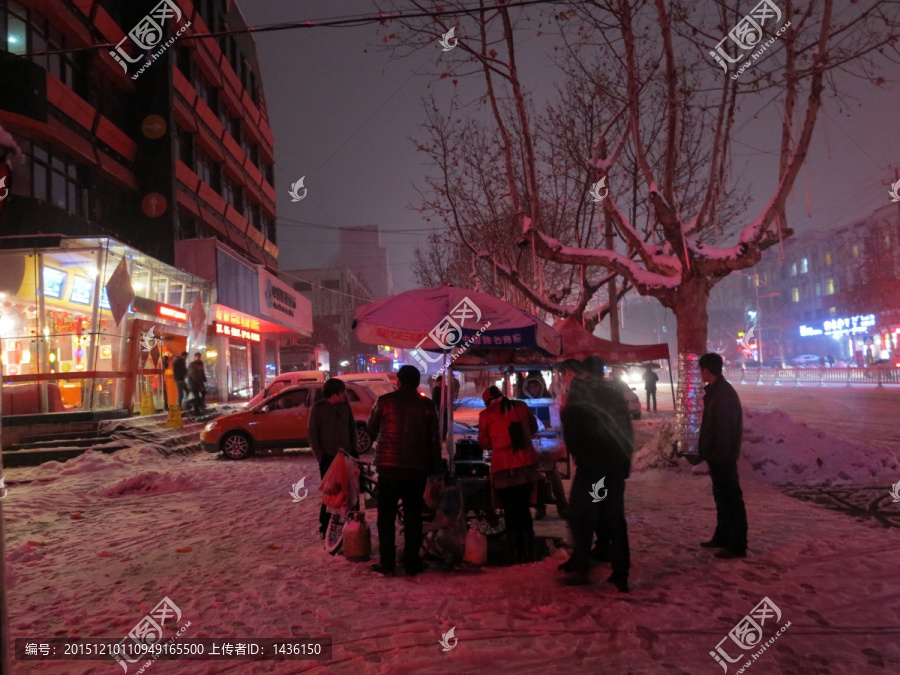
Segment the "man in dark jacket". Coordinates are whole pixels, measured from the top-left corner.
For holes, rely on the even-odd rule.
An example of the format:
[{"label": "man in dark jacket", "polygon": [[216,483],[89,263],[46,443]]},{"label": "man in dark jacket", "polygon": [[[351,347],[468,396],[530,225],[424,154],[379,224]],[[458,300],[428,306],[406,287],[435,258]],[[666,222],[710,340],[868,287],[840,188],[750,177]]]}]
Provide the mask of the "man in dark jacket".
[{"label": "man in dark jacket", "polygon": [[396,562],[395,529],[398,501],[402,500],[404,508],[405,540],[403,563],[406,573],[411,576],[418,574],[424,567],[418,555],[422,544],[422,510],[427,477],[440,473],[441,457],[437,415],[433,403],[419,394],[420,373],[414,366],[404,365],[398,371],[399,390],[380,396],[368,419],[368,432],[378,441],[374,461],[378,474],[378,523],[380,554],[380,563],[371,567],[381,574],[394,575]]},{"label": "man in dark jacket", "polygon": [[570,495],[569,521],[573,539],[573,556],[559,568],[572,574],[568,583],[575,585],[588,584],[589,554],[594,533],[598,531],[598,547],[603,547],[608,539],[613,572],[609,579],[622,592],[628,592],[627,580],[630,567],[630,554],[624,510],[625,480],[629,477],[633,450],[632,430],[626,404],[620,394],[602,381],[602,361],[596,356],[579,365],[565,364],[562,373],[570,391],[560,417],[566,446],[577,464]]},{"label": "man in dark jacket", "polygon": [[646,411],[650,413],[650,402],[652,397],[653,405],[653,412],[657,412],[657,400],[656,396],[657,390],[657,382],[659,379],[650,366],[647,366],[643,375],[644,387],[646,394]]},{"label": "man in dark jacket", "polygon": [[180,408],[187,396],[187,385],[185,381],[187,374],[187,363],[188,351],[183,351],[180,356],[176,356],[173,361],[173,376],[177,389],[177,403]]},{"label": "man in dark jacket", "polygon": [[198,413],[205,408],[206,382],[207,380],[200,352],[197,352],[193,362],[191,362],[188,368],[188,385],[193,397],[191,401],[195,413]]},{"label": "man in dark jacket", "polygon": [[[320,468],[320,479],[324,476],[340,449],[346,450],[351,456],[358,458],[356,426],[352,409],[348,402],[345,382],[336,378],[330,378],[323,386],[323,398],[315,403],[311,409],[308,424],[307,439]],[[320,511],[320,535],[324,537],[330,516],[323,502]]]},{"label": "man in dark jacket", "polygon": [[723,548],[714,557],[728,559],[746,557],[748,523],[737,467],[742,435],[742,410],[739,398],[734,388],[722,375],[723,361],[720,355],[708,352],[699,359],[700,372],[705,385],[704,405],[698,447],[700,459],[706,461],[709,467],[717,513],[717,525],[712,539],[700,545],[706,548]]}]

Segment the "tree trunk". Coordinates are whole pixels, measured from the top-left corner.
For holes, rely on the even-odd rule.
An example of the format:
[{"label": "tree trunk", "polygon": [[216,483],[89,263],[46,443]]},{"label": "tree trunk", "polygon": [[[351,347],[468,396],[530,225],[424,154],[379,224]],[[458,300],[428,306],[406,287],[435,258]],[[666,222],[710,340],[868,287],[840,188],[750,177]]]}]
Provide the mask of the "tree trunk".
[{"label": "tree trunk", "polygon": [[702,416],[703,385],[697,363],[700,356],[707,352],[707,339],[708,319],[707,306],[710,289],[708,281],[704,279],[689,279],[676,291],[673,309],[677,322],[678,376],[675,431],[680,444],[679,452],[687,454],[697,454],[700,423]]}]

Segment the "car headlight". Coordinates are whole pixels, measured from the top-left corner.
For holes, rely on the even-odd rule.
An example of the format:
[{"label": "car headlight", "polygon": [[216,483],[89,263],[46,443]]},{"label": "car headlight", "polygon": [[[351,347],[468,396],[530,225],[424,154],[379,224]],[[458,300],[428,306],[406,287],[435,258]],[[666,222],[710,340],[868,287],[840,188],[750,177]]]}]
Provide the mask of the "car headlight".
[{"label": "car headlight", "polygon": [[215,430],[219,428],[219,424],[217,420],[215,420],[210,422],[204,427],[203,431],[206,432],[210,432]]}]

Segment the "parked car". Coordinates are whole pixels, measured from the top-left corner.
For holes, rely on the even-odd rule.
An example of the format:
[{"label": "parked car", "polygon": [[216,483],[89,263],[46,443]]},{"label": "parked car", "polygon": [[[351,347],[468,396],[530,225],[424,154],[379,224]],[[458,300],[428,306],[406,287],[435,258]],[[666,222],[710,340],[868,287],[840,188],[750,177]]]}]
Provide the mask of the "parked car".
[{"label": "parked car", "polygon": [[316,370],[310,370],[306,371],[297,371],[280,374],[260,392],[251,398],[247,405],[247,408],[257,405],[267,398],[269,398],[280,391],[289,387],[305,383],[322,383],[328,378],[328,374],[324,371]]},{"label": "parked car", "polygon": [[[204,450],[214,453],[221,452],[229,459],[243,459],[258,450],[277,448],[304,447],[308,445],[307,434],[309,414],[312,405],[322,398],[324,383],[306,383],[285,388],[258,404],[215,420],[206,425],[199,436]],[[358,450],[361,454],[371,450],[373,441],[366,428],[366,422],[378,396],[375,392],[366,385],[347,383],[347,395],[356,421]]]},{"label": "parked car", "polygon": [[396,383],[396,373],[374,372],[372,373],[349,373],[336,376],[344,382],[385,382]]},{"label": "parked car", "polygon": [[820,357],[816,355],[804,354],[791,359],[791,363],[796,367],[817,367],[820,363]]},{"label": "parked car", "polygon": [[632,387],[627,389],[623,389],[623,394],[628,405],[628,409],[632,419],[637,420],[641,419],[641,414],[642,408],[640,399]]}]

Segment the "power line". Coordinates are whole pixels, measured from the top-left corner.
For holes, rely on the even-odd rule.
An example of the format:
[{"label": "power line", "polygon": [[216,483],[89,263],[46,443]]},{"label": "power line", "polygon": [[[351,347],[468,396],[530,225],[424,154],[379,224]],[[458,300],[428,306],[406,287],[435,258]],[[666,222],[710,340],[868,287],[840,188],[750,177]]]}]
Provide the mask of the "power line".
[{"label": "power line", "polygon": [[[352,27],[383,23],[388,21],[424,18],[456,17],[483,14],[500,9],[508,9],[540,5],[549,5],[566,4],[566,0],[520,0],[515,2],[479,7],[470,7],[414,12],[410,13],[400,12],[391,14],[385,13],[339,17],[321,20],[307,20],[286,22],[255,27],[247,27],[214,32],[186,34],[179,36],[179,40],[213,39],[226,36],[264,33],[305,28]],[[60,54],[68,54],[112,48],[114,43],[102,43],[83,47],[32,52],[21,56],[38,56]]]}]

